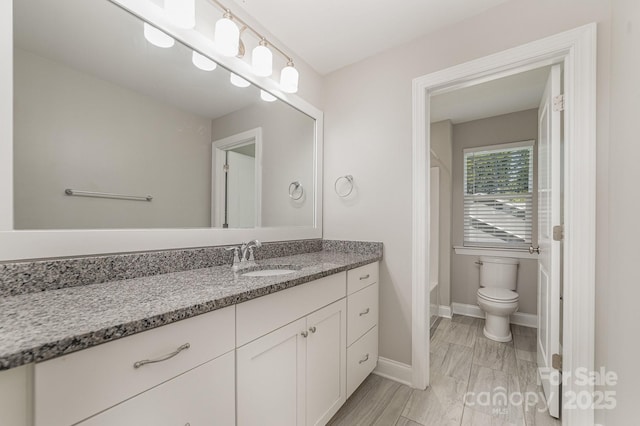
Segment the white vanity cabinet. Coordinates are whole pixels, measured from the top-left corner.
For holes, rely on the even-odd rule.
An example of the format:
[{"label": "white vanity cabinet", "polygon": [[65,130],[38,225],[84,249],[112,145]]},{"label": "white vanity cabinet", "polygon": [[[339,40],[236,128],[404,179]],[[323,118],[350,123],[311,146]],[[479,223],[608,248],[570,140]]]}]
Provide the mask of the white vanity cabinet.
[{"label": "white vanity cabinet", "polygon": [[[35,426],[66,426],[77,423],[128,400],[126,408],[117,408],[118,416],[130,415],[136,418],[150,400],[163,401],[164,395],[175,395],[181,392],[187,395],[195,395],[199,390],[184,386],[184,379],[168,381],[189,371],[201,371],[206,380],[214,380],[209,374],[213,366],[200,370],[200,366],[233,350],[235,346],[235,306],[231,306],[80,351],[36,364],[34,370],[34,398]],[[228,390],[224,399],[234,401],[234,382],[232,377],[224,384],[207,384],[202,386],[217,386]],[[142,397],[143,393],[166,382],[166,386],[156,388],[153,394]],[[144,424],[133,420],[117,424]],[[168,424],[152,422],[148,424]]]},{"label": "white vanity cabinet", "polygon": [[351,395],[364,380],[376,368],[378,357],[378,309],[379,305],[378,292],[378,279],[379,273],[378,262],[348,271],[348,294],[347,298],[348,308],[348,313],[347,384],[347,398]]},{"label": "white vanity cabinet", "polygon": [[[251,301],[238,312],[238,324],[255,325],[247,328],[264,329],[259,325],[242,317],[263,316],[261,323],[278,324],[299,315],[301,305],[307,314],[237,349],[237,386],[238,426],[267,426],[325,425],[346,400],[346,273],[341,273],[261,298]],[[239,325],[237,334],[245,336],[254,335],[252,330],[244,330]]]}]

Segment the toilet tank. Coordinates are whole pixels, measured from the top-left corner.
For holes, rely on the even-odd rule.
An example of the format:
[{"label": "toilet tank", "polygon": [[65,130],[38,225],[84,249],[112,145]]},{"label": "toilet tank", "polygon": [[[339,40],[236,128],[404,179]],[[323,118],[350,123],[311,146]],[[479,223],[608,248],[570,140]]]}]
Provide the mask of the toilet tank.
[{"label": "toilet tank", "polygon": [[490,257],[481,256],[480,259],[481,264],[480,269],[480,287],[492,287],[508,289],[515,291],[517,286],[517,270],[519,262],[517,259],[510,258]]}]

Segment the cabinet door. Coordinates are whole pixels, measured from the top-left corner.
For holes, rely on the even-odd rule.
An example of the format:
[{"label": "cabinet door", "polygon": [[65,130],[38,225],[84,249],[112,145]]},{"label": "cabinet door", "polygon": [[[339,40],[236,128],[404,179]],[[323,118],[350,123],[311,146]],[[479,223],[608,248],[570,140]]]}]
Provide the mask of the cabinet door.
[{"label": "cabinet door", "polygon": [[234,351],[221,356],[120,404],[79,424],[79,426],[104,426],[125,425],[148,426],[202,425],[231,426],[235,424],[234,383]]},{"label": "cabinet door", "polygon": [[343,299],[307,316],[307,329],[309,333],[306,342],[307,346],[306,395],[306,426],[325,425],[344,403],[346,399],[346,301]]},{"label": "cabinet door", "polygon": [[303,425],[305,420],[304,412],[305,372],[306,367],[305,350],[305,339],[301,333],[306,331],[306,319],[302,318],[237,349],[237,417],[239,426],[290,426]]}]

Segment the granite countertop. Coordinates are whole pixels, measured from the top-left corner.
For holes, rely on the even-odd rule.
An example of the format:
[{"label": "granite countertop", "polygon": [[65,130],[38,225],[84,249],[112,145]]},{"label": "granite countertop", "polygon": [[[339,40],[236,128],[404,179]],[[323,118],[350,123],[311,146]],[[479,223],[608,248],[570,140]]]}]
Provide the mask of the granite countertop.
[{"label": "granite countertop", "polygon": [[244,277],[234,273],[228,265],[60,289],[0,298],[0,371],[34,362],[43,361],[180,320],[259,297],[380,260],[379,254],[346,253],[330,251],[320,251],[311,253],[261,260],[257,265],[292,265],[300,269],[290,274],[268,277]]}]

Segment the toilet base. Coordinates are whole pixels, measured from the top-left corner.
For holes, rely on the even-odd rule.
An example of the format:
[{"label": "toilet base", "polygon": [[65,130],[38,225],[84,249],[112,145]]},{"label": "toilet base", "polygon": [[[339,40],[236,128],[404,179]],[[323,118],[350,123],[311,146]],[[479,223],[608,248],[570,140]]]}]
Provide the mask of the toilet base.
[{"label": "toilet base", "polygon": [[483,329],[483,334],[490,339],[499,342],[508,342],[512,340],[512,336],[510,326],[510,316],[490,314],[485,312],[486,319],[485,320],[485,325]]}]

